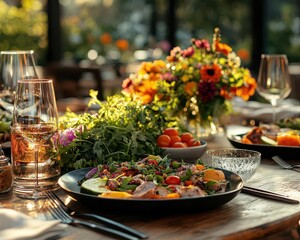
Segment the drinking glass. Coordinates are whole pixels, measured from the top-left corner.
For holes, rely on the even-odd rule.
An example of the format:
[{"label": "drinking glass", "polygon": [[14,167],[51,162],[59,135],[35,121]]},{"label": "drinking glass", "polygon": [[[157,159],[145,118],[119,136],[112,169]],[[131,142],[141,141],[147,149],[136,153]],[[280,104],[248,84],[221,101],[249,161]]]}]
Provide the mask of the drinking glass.
[{"label": "drinking glass", "polygon": [[58,186],[57,181],[60,175],[60,169],[58,161],[53,158],[55,151],[57,145],[55,141],[58,129],[58,115],[52,79],[25,79],[18,81],[14,105],[12,126],[11,129],[11,144],[12,160],[14,180],[13,184],[15,193],[20,197],[36,199],[45,197],[45,190],[56,189]]},{"label": "drinking glass", "polygon": [[38,74],[37,74],[34,56],[34,50],[29,50],[27,51],[1,51],[0,54],[0,105],[6,110],[12,114],[14,97],[18,79],[34,79],[38,78]]},{"label": "drinking glass", "polygon": [[278,101],[284,99],[290,94],[291,90],[291,85],[288,67],[288,60],[286,54],[261,54],[261,59],[258,77],[257,84],[257,90],[259,94],[271,103],[273,110],[273,122],[276,122],[276,108],[278,104]]}]

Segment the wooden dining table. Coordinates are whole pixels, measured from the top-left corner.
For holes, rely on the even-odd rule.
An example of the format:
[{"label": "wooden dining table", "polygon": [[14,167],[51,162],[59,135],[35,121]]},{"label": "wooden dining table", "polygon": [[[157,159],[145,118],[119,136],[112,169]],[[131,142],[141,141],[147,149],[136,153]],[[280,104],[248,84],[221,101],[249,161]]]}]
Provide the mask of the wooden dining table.
[{"label": "wooden dining table", "polygon": [[[187,212],[178,211],[181,209],[175,209],[171,212],[165,212],[164,209],[158,209],[149,213],[132,209],[132,211],[108,211],[99,205],[82,203],[71,198],[64,190],[60,189],[56,192],[62,200],[72,209],[81,212],[85,212],[96,213],[120,222],[147,234],[149,239],[177,240],[196,239],[270,239],[300,239],[300,204],[292,204],[247,194],[242,192],[230,201],[213,209]],[[300,200],[300,172],[288,170],[282,168],[270,159],[262,158],[260,166],[252,177],[244,183],[245,185],[259,188],[287,195],[292,198]],[[47,199],[35,200],[37,201],[22,199],[14,195],[12,188],[10,192],[0,195],[0,207],[10,208],[15,209],[35,218],[46,220],[54,219],[44,207],[48,200]],[[65,240],[102,239],[117,239],[100,232],[93,231],[83,227],[70,225],[66,229],[64,233],[59,239]],[[221,133],[207,140],[208,149],[228,147],[232,147],[225,134]],[[300,153],[298,159],[289,160],[290,163],[300,163]]]}]

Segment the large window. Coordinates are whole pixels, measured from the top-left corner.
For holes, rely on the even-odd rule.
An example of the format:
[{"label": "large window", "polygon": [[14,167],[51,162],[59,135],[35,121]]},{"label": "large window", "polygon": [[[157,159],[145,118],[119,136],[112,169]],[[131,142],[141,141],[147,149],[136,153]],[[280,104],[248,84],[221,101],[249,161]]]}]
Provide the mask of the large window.
[{"label": "large window", "polygon": [[[62,60],[76,62],[89,59],[101,63],[108,61],[120,60],[124,62],[150,58],[159,58],[167,54],[171,46],[178,45],[183,47],[188,44],[191,37],[211,38],[214,27],[220,27],[222,34],[222,40],[232,46],[237,53],[242,57],[243,64],[250,66],[255,62],[261,53],[287,53],[290,62],[300,62],[300,4],[298,0],[263,0],[259,1],[253,0],[101,0],[51,0],[51,4],[57,4],[60,9],[60,15],[49,12],[61,25],[53,27],[50,23],[49,36],[47,26],[47,0],[0,0],[0,50],[19,49],[33,49],[37,52],[39,64],[46,64],[52,61],[51,54],[46,54],[49,47],[50,52],[59,51]],[[61,47],[53,46],[49,40],[50,36]],[[263,11],[258,12],[254,5]],[[254,51],[258,55],[253,55]],[[60,30],[60,34],[56,33]]]},{"label": "large window", "polygon": [[[251,6],[248,1],[232,0],[218,1],[220,0],[187,0],[175,1],[153,0],[114,0],[92,1],[76,1],[75,5],[73,1],[66,0],[61,1],[62,7],[62,24],[63,30],[64,58],[76,60],[88,58],[88,54],[90,50],[95,50],[100,56],[100,61],[102,56],[108,59],[116,57],[127,60],[136,60],[134,53],[135,50],[157,49],[152,57],[159,57],[164,56],[158,53],[168,53],[171,46],[175,44],[183,47],[188,44],[192,37],[197,37],[211,39],[215,27],[220,27],[223,34],[223,40],[227,42],[239,51],[245,63],[250,63],[251,39]],[[120,49],[120,40],[125,41],[124,45],[125,49]],[[172,33],[175,39],[170,39]]]},{"label": "large window", "polygon": [[268,0],[266,8],[266,19],[265,46],[266,52],[271,53],[285,53],[288,55],[290,62],[300,62],[300,2],[297,0]]}]

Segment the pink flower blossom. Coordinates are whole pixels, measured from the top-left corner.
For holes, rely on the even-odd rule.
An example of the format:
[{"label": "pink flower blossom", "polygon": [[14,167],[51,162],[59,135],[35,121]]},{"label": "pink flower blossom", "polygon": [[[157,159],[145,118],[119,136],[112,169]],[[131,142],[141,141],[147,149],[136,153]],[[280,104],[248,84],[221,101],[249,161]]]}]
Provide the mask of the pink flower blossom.
[{"label": "pink flower blossom", "polygon": [[186,58],[189,57],[191,57],[194,53],[195,51],[193,47],[188,47],[187,49],[183,50],[182,51],[182,56]]},{"label": "pink flower blossom", "polygon": [[60,137],[59,141],[60,145],[65,146],[67,146],[76,138],[75,131],[74,129],[68,129],[64,130],[60,135]]},{"label": "pink flower blossom", "polygon": [[198,39],[194,39],[193,42],[197,48],[202,49],[204,49],[208,51],[210,50],[210,44],[207,40],[203,39],[202,40]]}]

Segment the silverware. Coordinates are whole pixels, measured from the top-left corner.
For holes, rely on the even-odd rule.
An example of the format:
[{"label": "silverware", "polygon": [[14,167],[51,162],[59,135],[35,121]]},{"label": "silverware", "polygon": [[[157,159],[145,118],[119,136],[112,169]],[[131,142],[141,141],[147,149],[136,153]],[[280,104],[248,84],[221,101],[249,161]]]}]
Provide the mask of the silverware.
[{"label": "silverware", "polygon": [[128,240],[139,240],[139,238],[120,231],[119,230],[103,226],[103,225],[93,223],[89,221],[81,220],[74,218],[67,213],[56,200],[57,199],[53,198],[51,194],[49,194],[50,190],[49,192],[45,192],[49,200],[50,207],[48,208],[49,212],[53,215],[54,218],[61,220],[61,222],[66,224],[73,225],[79,225],[95,230],[114,236],[120,238]]},{"label": "silverware", "polygon": [[55,192],[51,191],[47,192],[48,197],[56,201],[56,203],[60,205],[64,210],[72,216],[77,217],[89,219],[99,221],[99,222],[112,227],[123,231],[142,239],[145,239],[149,237],[144,233],[138,231],[132,228],[121,223],[115,221],[111,219],[101,216],[97,214],[85,213],[80,213],[73,211],[57,196]]},{"label": "silverware", "polygon": [[247,194],[254,195],[266,198],[283,202],[294,204],[299,204],[299,201],[295,199],[289,197],[285,195],[274,192],[269,191],[257,188],[250,187],[246,186],[243,186],[242,191],[242,192]]},{"label": "silverware", "polygon": [[286,169],[289,169],[300,168],[300,164],[294,165],[292,165],[288,163],[278,156],[273,156],[272,159],[278,164],[282,167]]}]

